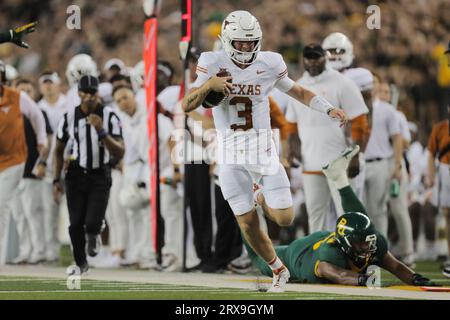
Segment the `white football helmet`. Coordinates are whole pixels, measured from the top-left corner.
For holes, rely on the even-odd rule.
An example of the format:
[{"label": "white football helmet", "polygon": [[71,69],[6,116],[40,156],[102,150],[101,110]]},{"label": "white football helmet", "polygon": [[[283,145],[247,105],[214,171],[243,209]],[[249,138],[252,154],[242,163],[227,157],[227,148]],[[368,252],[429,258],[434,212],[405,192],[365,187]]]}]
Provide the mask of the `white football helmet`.
[{"label": "white football helmet", "polygon": [[327,59],[329,66],[334,69],[339,71],[351,65],[353,61],[354,57],[353,50],[353,46],[351,42],[347,36],[342,33],[336,32],[327,36],[323,41],[322,46],[325,50],[329,52]]},{"label": "white football helmet", "polygon": [[131,68],[129,72],[130,76],[131,83],[134,91],[136,92],[141,88],[142,88],[144,84],[145,72],[145,65],[143,60],[142,60],[136,64],[133,68]]},{"label": "white football helmet", "polygon": [[[222,24],[221,33],[219,37],[222,42],[223,47],[227,55],[234,61],[241,64],[249,65],[254,62],[261,47],[262,32],[258,20],[252,15],[248,11],[233,11],[226,17]],[[233,47],[233,41],[256,41],[253,51],[247,52],[239,51]]]},{"label": "white football helmet", "polygon": [[73,56],[67,65],[66,72],[66,76],[69,83],[71,87],[77,84],[82,75],[90,75],[98,77],[97,65],[90,55],[84,54],[78,54]]}]

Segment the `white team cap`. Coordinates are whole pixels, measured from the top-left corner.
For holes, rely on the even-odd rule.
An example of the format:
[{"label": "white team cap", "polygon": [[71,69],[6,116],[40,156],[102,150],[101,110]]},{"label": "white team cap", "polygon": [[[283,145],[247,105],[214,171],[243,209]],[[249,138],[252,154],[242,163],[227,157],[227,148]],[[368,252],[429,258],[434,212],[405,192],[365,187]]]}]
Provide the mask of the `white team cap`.
[{"label": "white team cap", "polygon": [[371,72],[367,69],[363,68],[352,68],[344,71],[344,74],[349,78],[354,81],[362,93],[362,91],[372,90],[373,86],[373,76]]},{"label": "white team cap", "polygon": [[50,81],[55,84],[60,84],[61,81],[59,76],[57,72],[54,72],[50,74],[45,74],[40,77],[38,81],[40,84],[45,82],[46,81]]},{"label": "white team cap", "polygon": [[109,69],[113,66],[117,66],[121,71],[126,69],[126,67],[124,63],[121,59],[116,58],[112,58],[107,61],[104,66],[104,71],[110,70]]}]

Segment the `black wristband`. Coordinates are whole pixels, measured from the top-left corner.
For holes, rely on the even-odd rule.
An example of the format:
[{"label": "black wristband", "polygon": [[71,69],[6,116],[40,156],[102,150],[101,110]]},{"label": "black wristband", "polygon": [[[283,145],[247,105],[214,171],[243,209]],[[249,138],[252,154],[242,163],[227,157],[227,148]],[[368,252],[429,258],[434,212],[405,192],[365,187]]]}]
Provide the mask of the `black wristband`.
[{"label": "black wristband", "polygon": [[53,185],[57,184],[55,183],[60,183],[60,178],[55,179],[53,181]]},{"label": "black wristband", "polygon": [[40,163],[39,164],[44,166],[48,166],[47,165],[46,161],[42,160],[38,162]]},{"label": "black wristband", "polygon": [[97,132],[98,138],[100,140],[104,139],[107,135],[108,135],[106,131],[102,128],[101,130]]}]

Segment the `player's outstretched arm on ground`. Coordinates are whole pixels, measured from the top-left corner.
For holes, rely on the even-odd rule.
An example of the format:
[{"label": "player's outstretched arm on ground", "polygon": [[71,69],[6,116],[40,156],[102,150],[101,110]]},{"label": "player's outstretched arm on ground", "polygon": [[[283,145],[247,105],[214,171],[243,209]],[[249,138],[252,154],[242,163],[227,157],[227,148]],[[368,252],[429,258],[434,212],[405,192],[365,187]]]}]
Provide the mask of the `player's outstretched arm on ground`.
[{"label": "player's outstretched arm on ground", "polygon": [[410,285],[419,286],[436,286],[436,284],[428,279],[419,274],[415,273],[414,271],[398,260],[388,251],[384,257],[381,265],[379,266],[393,274],[405,283]]},{"label": "player's outstretched arm on ground", "polygon": [[316,95],[312,92],[295,83],[290,90],[285,92],[292,97],[305,105],[310,107],[315,110],[322,113],[326,113],[331,118],[340,120],[341,126],[345,124],[348,119],[346,113],[341,109],[333,106],[324,98],[320,96]]},{"label": "player's outstretched arm on ground", "polygon": [[35,29],[37,22],[33,22],[26,25],[16,28],[8,30],[4,32],[0,33],[0,43],[9,42],[11,42],[15,44],[24,48],[28,48],[29,46],[27,43],[22,40],[22,38],[24,35],[35,31]]},{"label": "player's outstretched arm on ground", "polygon": [[365,285],[367,278],[365,274],[360,274],[354,271],[345,269],[324,261],[320,261],[317,268],[316,273],[319,277],[327,279],[333,283],[337,284],[358,286],[359,285]]},{"label": "player's outstretched arm on ground", "polygon": [[198,88],[192,88],[189,92],[183,99],[182,103],[182,107],[185,112],[190,112],[194,110],[200,106],[210,91],[222,92],[226,95],[230,94],[231,87],[232,89],[231,83],[227,82],[231,78],[230,76],[222,77],[212,76],[211,78]]}]

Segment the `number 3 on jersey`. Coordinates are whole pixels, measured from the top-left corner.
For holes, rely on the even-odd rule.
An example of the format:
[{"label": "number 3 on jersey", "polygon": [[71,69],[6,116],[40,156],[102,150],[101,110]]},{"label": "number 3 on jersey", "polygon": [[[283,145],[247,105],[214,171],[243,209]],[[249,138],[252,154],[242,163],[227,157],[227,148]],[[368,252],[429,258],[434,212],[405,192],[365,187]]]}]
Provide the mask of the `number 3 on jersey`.
[{"label": "number 3 on jersey", "polygon": [[252,102],[250,98],[248,97],[239,96],[231,98],[228,105],[232,106],[244,105],[245,109],[237,112],[238,116],[238,117],[245,118],[245,124],[234,124],[230,126],[231,129],[236,130],[240,129],[245,131],[250,129],[253,128],[252,111]]}]

